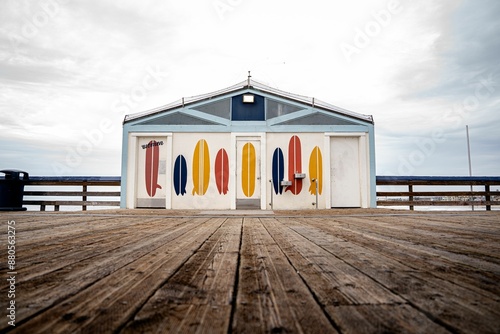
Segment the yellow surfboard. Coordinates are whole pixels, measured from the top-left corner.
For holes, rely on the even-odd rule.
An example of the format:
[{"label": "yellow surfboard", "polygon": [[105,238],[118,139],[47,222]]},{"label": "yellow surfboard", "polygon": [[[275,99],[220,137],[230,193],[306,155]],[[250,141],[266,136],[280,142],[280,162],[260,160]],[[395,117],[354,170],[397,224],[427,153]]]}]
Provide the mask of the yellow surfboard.
[{"label": "yellow surfboard", "polygon": [[316,194],[316,184],[311,180],[315,179],[318,183],[318,194],[322,194],[323,171],[322,156],[320,148],[316,145],[310,155],[309,166],[309,175],[310,183],[309,192],[314,195]]},{"label": "yellow surfboard", "polygon": [[206,140],[200,139],[196,145],[193,156],[192,171],[192,176],[194,188],[193,189],[192,194],[204,195],[208,189],[210,178],[210,162],[209,149]]},{"label": "yellow surfboard", "polygon": [[242,153],[242,169],[241,173],[242,177],[242,189],[244,194],[248,197],[252,197],[254,193],[255,189],[256,165],[256,158],[255,147],[251,143],[247,143],[243,146]]}]

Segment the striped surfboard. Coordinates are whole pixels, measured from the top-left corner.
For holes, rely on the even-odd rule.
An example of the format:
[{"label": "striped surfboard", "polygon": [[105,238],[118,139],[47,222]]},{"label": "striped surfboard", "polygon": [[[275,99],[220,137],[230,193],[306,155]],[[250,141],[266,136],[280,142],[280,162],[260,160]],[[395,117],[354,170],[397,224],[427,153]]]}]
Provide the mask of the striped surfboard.
[{"label": "striped surfboard", "polygon": [[309,161],[309,179],[311,183],[309,188],[309,192],[314,195],[316,194],[316,184],[311,180],[315,179],[318,185],[318,194],[322,195],[323,177],[323,167],[321,149],[317,146],[315,146],[311,153]]},{"label": "striped surfboard", "polygon": [[204,195],[208,189],[210,178],[210,158],[208,145],[206,140],[202,139],[197,142],[193,155],[192,169],[193,189],[192,194]]},{"label": "striped surfboard", "polygon": [[255,148],[252,143],[247,143],[243,146],[242,153],[242,173],[241,171],[242,179],[242,188],[243,192],[246,197],[252,197],[254,193],[255,189],[256,165],[256,157]]},{"label": "striped surfboard", "polygon": [[283,181],[284,177],[284,157],[281,148],[276,148],[273,154],[272,167],[272,174],[273,184],[274,190],[276,194],[282,194],[283,190],[283,188],[281,185],[281,181]]},{"label": "striped surfboard", "polygon": [[187,175],[187,165],[186,160],[183,155],[179,155],[176,159],[174,165],[173,179],[174,189],[177,196],[182,195],[182,196],[186,193]]},{"label": "striped surfboard", "polygon": [[288,155],[288,177],[291,182],[292,180],[292,186],[287,187],[286,191],[291,191],[295,195],[299,194],[302,189],[302,179],[295,179],[294,173],[302,173],[301,150],[301,142],[299,136],[293,135],[289,142]]}]

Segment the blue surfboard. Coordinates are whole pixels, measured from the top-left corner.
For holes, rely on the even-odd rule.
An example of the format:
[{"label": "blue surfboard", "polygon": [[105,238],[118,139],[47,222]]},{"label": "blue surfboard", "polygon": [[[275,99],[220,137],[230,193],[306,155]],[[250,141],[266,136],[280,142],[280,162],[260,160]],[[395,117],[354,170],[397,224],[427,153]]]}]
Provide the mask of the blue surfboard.
[{"label": "blue surfboard", "polygon": [[175,191],[177,196],[186,194],[187,174],[187,165],[186,160],[183,155],[179,155],[176,159],[174,164],[173,181]]},{"label": "blue surfboard", "polygon": [[272,167],[272,174],[273,184],[274,190],[276,194],[282,194],[283,190],[282,186],[280,184],[281,182],[284,178],[284,158],[282,150],[280,148],[276,148],[273,154]]}]

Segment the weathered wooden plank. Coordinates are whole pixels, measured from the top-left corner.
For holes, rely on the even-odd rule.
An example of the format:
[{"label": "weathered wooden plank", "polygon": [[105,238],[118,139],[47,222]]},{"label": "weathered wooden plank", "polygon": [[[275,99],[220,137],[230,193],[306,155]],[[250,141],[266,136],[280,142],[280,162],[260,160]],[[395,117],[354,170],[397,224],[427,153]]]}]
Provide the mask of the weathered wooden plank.
[{"label": "weathered wooden plank", "polygon": [[[69,264],[55,271],[51,271],[44,275],[37,276],[27,281],[19,283],[18,288],[23,292],[16,301],[29,307],[20,309],[17,315],[20,319],[28,318],[41,311],[48,309],[50,313],[44,313],[40,316],[41,322],[50,321],[57,322],[57,317],[63,317],[65,311],[60,309],[60,302],[71,296],[87,291],[85,288],[101,286],[104,294],[109,288],[97,284],[101,282],[106,282],[105,278],[118,271],[121,273],[129,271],[141,276],[143,272],[133,266],[134,261],[144,260],[149,253],[155,256],[160,256],[154,251],[166,243],[171,247],[170,252],[175,252],[176,239],[182,236],[190,235],[195,230],[199,229],[211,231],[214,227],[205,227],[207,218],[194,220],[190,223],[171,229],[159,222],[151,233],[145,233],[139,229],[135,229],[136,240],[127,244],[120,244],[120,240],[108,249],[92,257],[81,259],[74,257]],[[50,263],[52,254],[40,254],[45,261]],[[57,316],[52,316],[52,312],[56,312]],[[56,304],[56,309],[50,308]],[[79,317],[70,317],[74,320]],[[121,283],[115,283],[117,287]],[[135,270],[126,269],[131,267]]]},{"label": "weathered wooden plank", "polygon": [[[218,220],[212,220],[208,221],[204,220],[186,225],[196,225],[175,235],[166,232],[158,233],[158,240],[144,240],[127,249],[132,255],[140,250],[145,250],[137,257],[113,268],[105,275],[100,274],[99,270],[93,272],[88,279],[92,279],[93,283],[84,286],[78,291],[68,295],[53,306],[44,311],[18,328],[36,328],[38,332],[55,331],[76,332],[74,331],[95,332],[85,329],[89,326],[101,332],[109,332],[118,327],[136,311],[158,287],[182,265],[186,260],[222,223]],[[82,282],[81,272],[94,266],[100,266],[108,261],[103,259],[85,264],[85,269],[73,274],[70,280],[78,275]],[[111,257],[115,262],[122,257],[118,253]],[[151,241],[155,246],[148,247]],[[179,249],[185,250],[179,253]]]},{"label": "weathered wooden plank", "polygon": [[[429,238],[432,242],[447,246],[451,243],[462,245],[465,242],[469,244],[474,243],[474,247],[485,242],[491,242],[493,247],[500,251],[500,246],[497,245],[500,240],[500,231],[490,223],[482,224],[480,216],[468,214],[449,216],[443,215],[438,217],[426,215],[414,216],[409,216],[402,219],[397,216],[371,217],[369,221],[365,220],[359,221],[363,228],[378,229],[382,228],[385,233],[391,233],[391,231],[406,239],[413,238],[421,241],[422,237]],[[498,253],[492,250],[491,255]],[[479,234],[482,238],[477,238]]]},{"label": "weathered wooden plank", "polygon": [[[198,333],[228,333],[222,329],[227,328],[231,311],[231,306],[227,305],[193,304],[168,304],[166,303],[156,308],[161,310],[145,319],[139,318],[134,320],[132,324],[119,332],[122,333]],[[96,325],[97,332],[104,332],[99,330]]]},{"label": "weathered wooden plank", "polygon": [[[298,234],[274,219],[262,219],[273,237],[278,243],[293,265],[317,296],[318,300],[324,305],[382,304],[401,303],[405,301],[373,280],[358,269],[320,247],[315,243],[317,238],[323,235],[323,231],[315,230],[316,234],[309,235],[307,231],[302,231],[307,237]],[[330,243],[343,241],[335,238],[329,238]],[[290,223],[291,219],[279,219],[280,222],[284,221]],[[307,226],[301,229],[308,230]]]},{"label": "weathered wooden plank", "polygon": [[[343,248],[348,243],[330,234],[325,234],[321,230],[310,227],[305,224],[298,224],[292,219],[269,219],[264,222],[289,258],[291,262],[324,306],[326,311],[343,333],[375,332],[404,332],[409,326],[418,324],[430,332],[446,332],[444,328],[434,323],[422,313],[408,305],[406,301],[392,292],[363,271],[363,266],[353,266],[342,259],[345,252],[329,253],[322,247],[329,244],[340,244]],[[383,260],[378,261],[374,258],[374,266],[391,267],[391,264],[384,263]],[[336,260],[327,265],[330,258]],[[375,314],[366,311],[373,310]],[[314,257],[313,252],[319,254]],[[352,255],[359,256],[364,253]],[[342,280],[337,278],[345,276]]]},{"label": "weathered wooden plank", "polygon": [[67,237],[71,237],[75,238],[88,235],[104,234],[108,231],[134,229],[133,225],[144,224],[148,224],[158,220],[158,218],[147,218],[142,221],[125,221],[124,224],[120,224],[123,220],[117,217],[97,217],[87,218],[79,216],[66,217],[64,220],[56,216],[47,217],[45,219],[41,218],[30,222],[23,218],[17,219],[18,233],[27,236],[22,240],[24,245],[29,246],[39,245],[42,243],[55,243]]},{"label": "weathered wooden plank", "polygon": [[[365,234],[377,235],[379,238],[383,238],[391,240],[399,240],[398,243],[403,244],[412,249],[419,249],[429,254],[434,254],[459,263],[465,263],[474,267],[480,267],[496,273],[500,274],[500,251],[499,238],[495,236],[479,238],[468,235],[460,236],[458,231],[453,230],[443,231],[434,231],[424,230],[420,227],[424,220],[413,217],[415,224],[411,230],[401,231],[402,227],[397,224],[398,220],[387,216],[386,224],[383,228],[378,224],[371,224],[370,220],[354,217],[348,221],[353,227]],[[389,224],[392,220],[393,224]],[[406,218],[410,220],[413,218]]]},{"label": "weathered wooden plank", "polygon": [[229,329],[238,262],[242,223],[242,218],[233,218],[226,221],[178,271],[163,284],[126,326],[122,332],[129,333],[147,332],[152,333],[183,333],[191,331],[193,327],[202,328],[205,332],[226,333]]},{"label": "weathered wooden plank", "polygon": [[[428,228],[438,235],[443,232],[452,231],[458,235],[467,237],[471,239],[494,238],[500,242],[500,230],[498,227],[498,223],[492,224],[491,211],[490,214],[483,212],[485,214],[479,214],[477,211],[471,218],[470,214],[466,216],[458,216],[437,215],[425,217],[423,220],[425,224],[422,228]],[[415,220],[410,218],[402,221],[400,225],[409,227],[410,229],[413,224],[415,228],[420,226],[416,225],[415,227]]]},{"label": "weathered wooden plank", "polygon": [[327,311],[337,323],[343,333],[430,333],[436,334],[443,333],[450,333],[446,328],[437,325],[407,304],[400,304],[402,305],[392,304],[388,305],[384,304],[377,305],[354,305],[332,306],[326,306]]},{"label": "weathered wooden plank", "polygon": [[[57,263],[55,257],[69,255],[73,247],[71,247],[71,237],[78,243],[82,240],[91,236],[98,238],[108,238],[113,237],[113,233],[108,233],[108,230],[103,231],[104,227],[108,225],[108,220],[99,221],[99,219],[95,218],[96,229],[90,228],[87,221],[82,221],[81,217],[54,216],[50,217],[41,215],[38,219],[34,220],[29,217],[23,216],[16,218],[16,257],[19,259],[16,264],[17,269],[26,273],[18,278],[18,282],[29,279],[34,275],[41,275],[41,271],[54,269],[44,259],[43,254],[54,256],[54,262]],[[37,263],[41,266],[36,267]]]},{"label": "weathered wooden plank", "polygon": [[[499,255],[500,243],[499,214],[494,212],[456,213],[406,212],[385,210],[326,210],[279,213],[299,217],[247,218],[241,231],[241,218],[220,219],[192,218],[198,213],[157,210],[112,210],[96,214],[0,213],[0,218],[16,220],[18,273],[16,280],[17,325],[13,332],[115,332],[148,329],[159,332],[178,331],[248,332],[293,331],[330,332],[432,332],[497,333],[500,326],[500,266]],[[326,319],[326,328],[314,324],[307,327],[307,321],[317,323]],[[320,285],[322,280],[334,288],[330,290]],[[6,296],[5,286],[0,286],[0,296]],[[6,324],[0,323],[0,333],[7,329]],[[243,238],[239,254],[239,239],[243,230]],[[5,298],[0,300],[0,306],[5,307]],[[6,269],[2,260],[0,270]]]},{"label": "weathered wooden plank", "polygon": [[[343,236],[351,241],[355,240],[361,246],[376,254],[384,254],[388,257],[404,256],[404,260],[398,259],[408,266],[415,270],[429,272],[433,275],[454,283],[490,298],[500,295],[500,287],[496,283],[500,278],[499,274],[494,274],[498,269],[497,265],[483,260],[471,258],[469,256],[452,253],[434,246],[430,247],[424,243],[432,238],[427,234],[418,239],[410,232],[393,233],[392,229],[398,229],[393,225],[380,227],[380,222],[372,223],[372,218],[363,220],[351,218],[348,222],[335,221],[325,226],[323,222],[318,221],[321,230]],[[488,249],[488,244],[483,244],[482,247]],[[415,224],[415,230],[420,225]],[[312,219],[311,223],[316,222]]]},{"label": "weathered wooden plank", "polygon": [[245,218],[244,220],[237,300],[232,327],[232,332],[239,333],[267,333],[288,332],[311,333],[333,333],[337,332],[314,299],[307,287],[259,220],[255,218]]},{"label": "weathered wooden plank", "polygon": [[[479,294],[454,283],[451,278],[445,279],[436,276],[435,272],[429,272],[427,258],[431,261],[439,257],[428,253],[415,254],[413,249],[407,248],[405,243],[399,240],[379,238],[361,231],[353,230],[352,218],[345,218],[345,225],[330,221],[327,225],[324,221],[307,220],[306,225],[312,224],[322,230],[345,239],[354,244],[350,246],[356,248],[356,244],[369,249],[368,252],[356,251],[353,256],[348,257],[349,252],[344,253],[343,258],[359,268],[394,292],[398,294],[414,307],[424,313],[441,325],[454,331],[494,333],[498,329],[500,314],[498,296]],[[369,263],[374,263],[370,258],[370,252],[381,259],[385,257],[396,260],[400,265],[396,271],[392,267],[388,273]],[[328,247],[332,253],[339,253],[339,244],[334,244]]]},{"label": "weathered wooden plank", "polygon": [[[112,225],[107,224],[98,224],[98,228],[94,229],[85,228],[85,226],[65,227],[66,233],[60,233],[57,238],[51,238],[49,237],[58,231],[49,231],[49,236],[42,234],[41,237],[47,239],[41,239],[40,236],[29,238],[29,242],[22,242],[20,246],[20,251],[18,255],[22,260],[18,268],[19,270],[28,269],[30,270],[20,278],[19,282],[31,280],[38,276],[44,275],[76,264],[86,259],[90,259],[113,250],[131,245],[142,239],[146,239],[156,236],[157,230],[148,231],[148,229],[153,229],[161,222],[157,219],[145,219],[142,223],[121,224],[121,220],[111,220]],[[170,227],[173,231],[186,220],[172,220]],[[50,260],[41,261],[40,254],[50,254]],[[137,228],[139,224],[144,232],[137,234]],[[161,224],[165,224],[164,219]],[[23,238],[20,240],[25,240],[28,238]]]},{"label": "weathered wooden plank", "polygon": [[[496,253],[498,242],[490,237],[473,237],[473,227],[470,223],[459,229],[452,226],[448,227],[447,234],[437,225],[434,235],[430,233],[432,227],[428,224],[424,223],[424,219],[420,220],[408,218],[404,222],[400,221],[386,226],[380,226],[381,222],[377,218],[377,222],[371,223],[373,219],[367,220],[365,224],[359,226],[367,242],[366,247],[378,247],[379,243],[387,245],[385,252],[392,256],[401,252],[407,257],[412,256],[412,261],[407,261],[408,265],[419,270],[423,270],[443,279],[475,292],[486,297],[493,298],[500,295],[500,287],[497,283],[500,279],[499,265],[491,263],[492,256],[485,257],[477,254],[488,254],[488,252]],[[466,245],[468,241],[476,243],[474,247],[463,247],[476,251],[468,254],[461,251],[460,244]],[[349,221],[349,230],[353,232],[357,229],[358,223]],[[409,222],[414,222],[413,229],[403,229]],[[462,239],[454,246],[452,239]],[[390,224],[392,216],[385,218]],[[399,235],[392,231],[401,229]],[[365,235],[373,230],[374,234]],[[465,228],[471,229],[469,233]],[[422,228],[427,233],[422,233]],[[446,248],[449,243],[451,248]],[[442,224],[446,226],[451,224]]]}]

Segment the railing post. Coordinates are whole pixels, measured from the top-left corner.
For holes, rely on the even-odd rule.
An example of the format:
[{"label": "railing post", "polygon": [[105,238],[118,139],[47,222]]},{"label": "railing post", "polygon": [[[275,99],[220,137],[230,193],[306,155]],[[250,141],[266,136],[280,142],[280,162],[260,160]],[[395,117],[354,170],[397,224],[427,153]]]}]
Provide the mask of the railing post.
[{"label": "railing post", "polygon": [[[487,194],[486,193],[485,198],[486,202],[490,202],[491,201],[491,197],[489,193],[490,191],[490,187],[489,185],[485,185],[485,191]],[[486,207],[486,211],[491,211],[491,205],[488,205],[487,203]]]},{"label": "railing post", "polygon": [[[413,193],[413,185],[409,184],[408,187],[408,189],[409,193]],[[409,199],[410,202],[413,202],[414,198],[413,195],[410,194]],[[412,205],[409,206],[410,210],[414,210],[414,206]]]},{"label": "railing post", "polygon": [[[84,180],[82,185],[83,189],[83,192],[82,199],[84,202],[87,201],[87,194],[86,196],[87,190],[87,184]],[[86,207],[87,208],[85,204],[83,204],[82,207],[82,211],[86,211]]]}]

